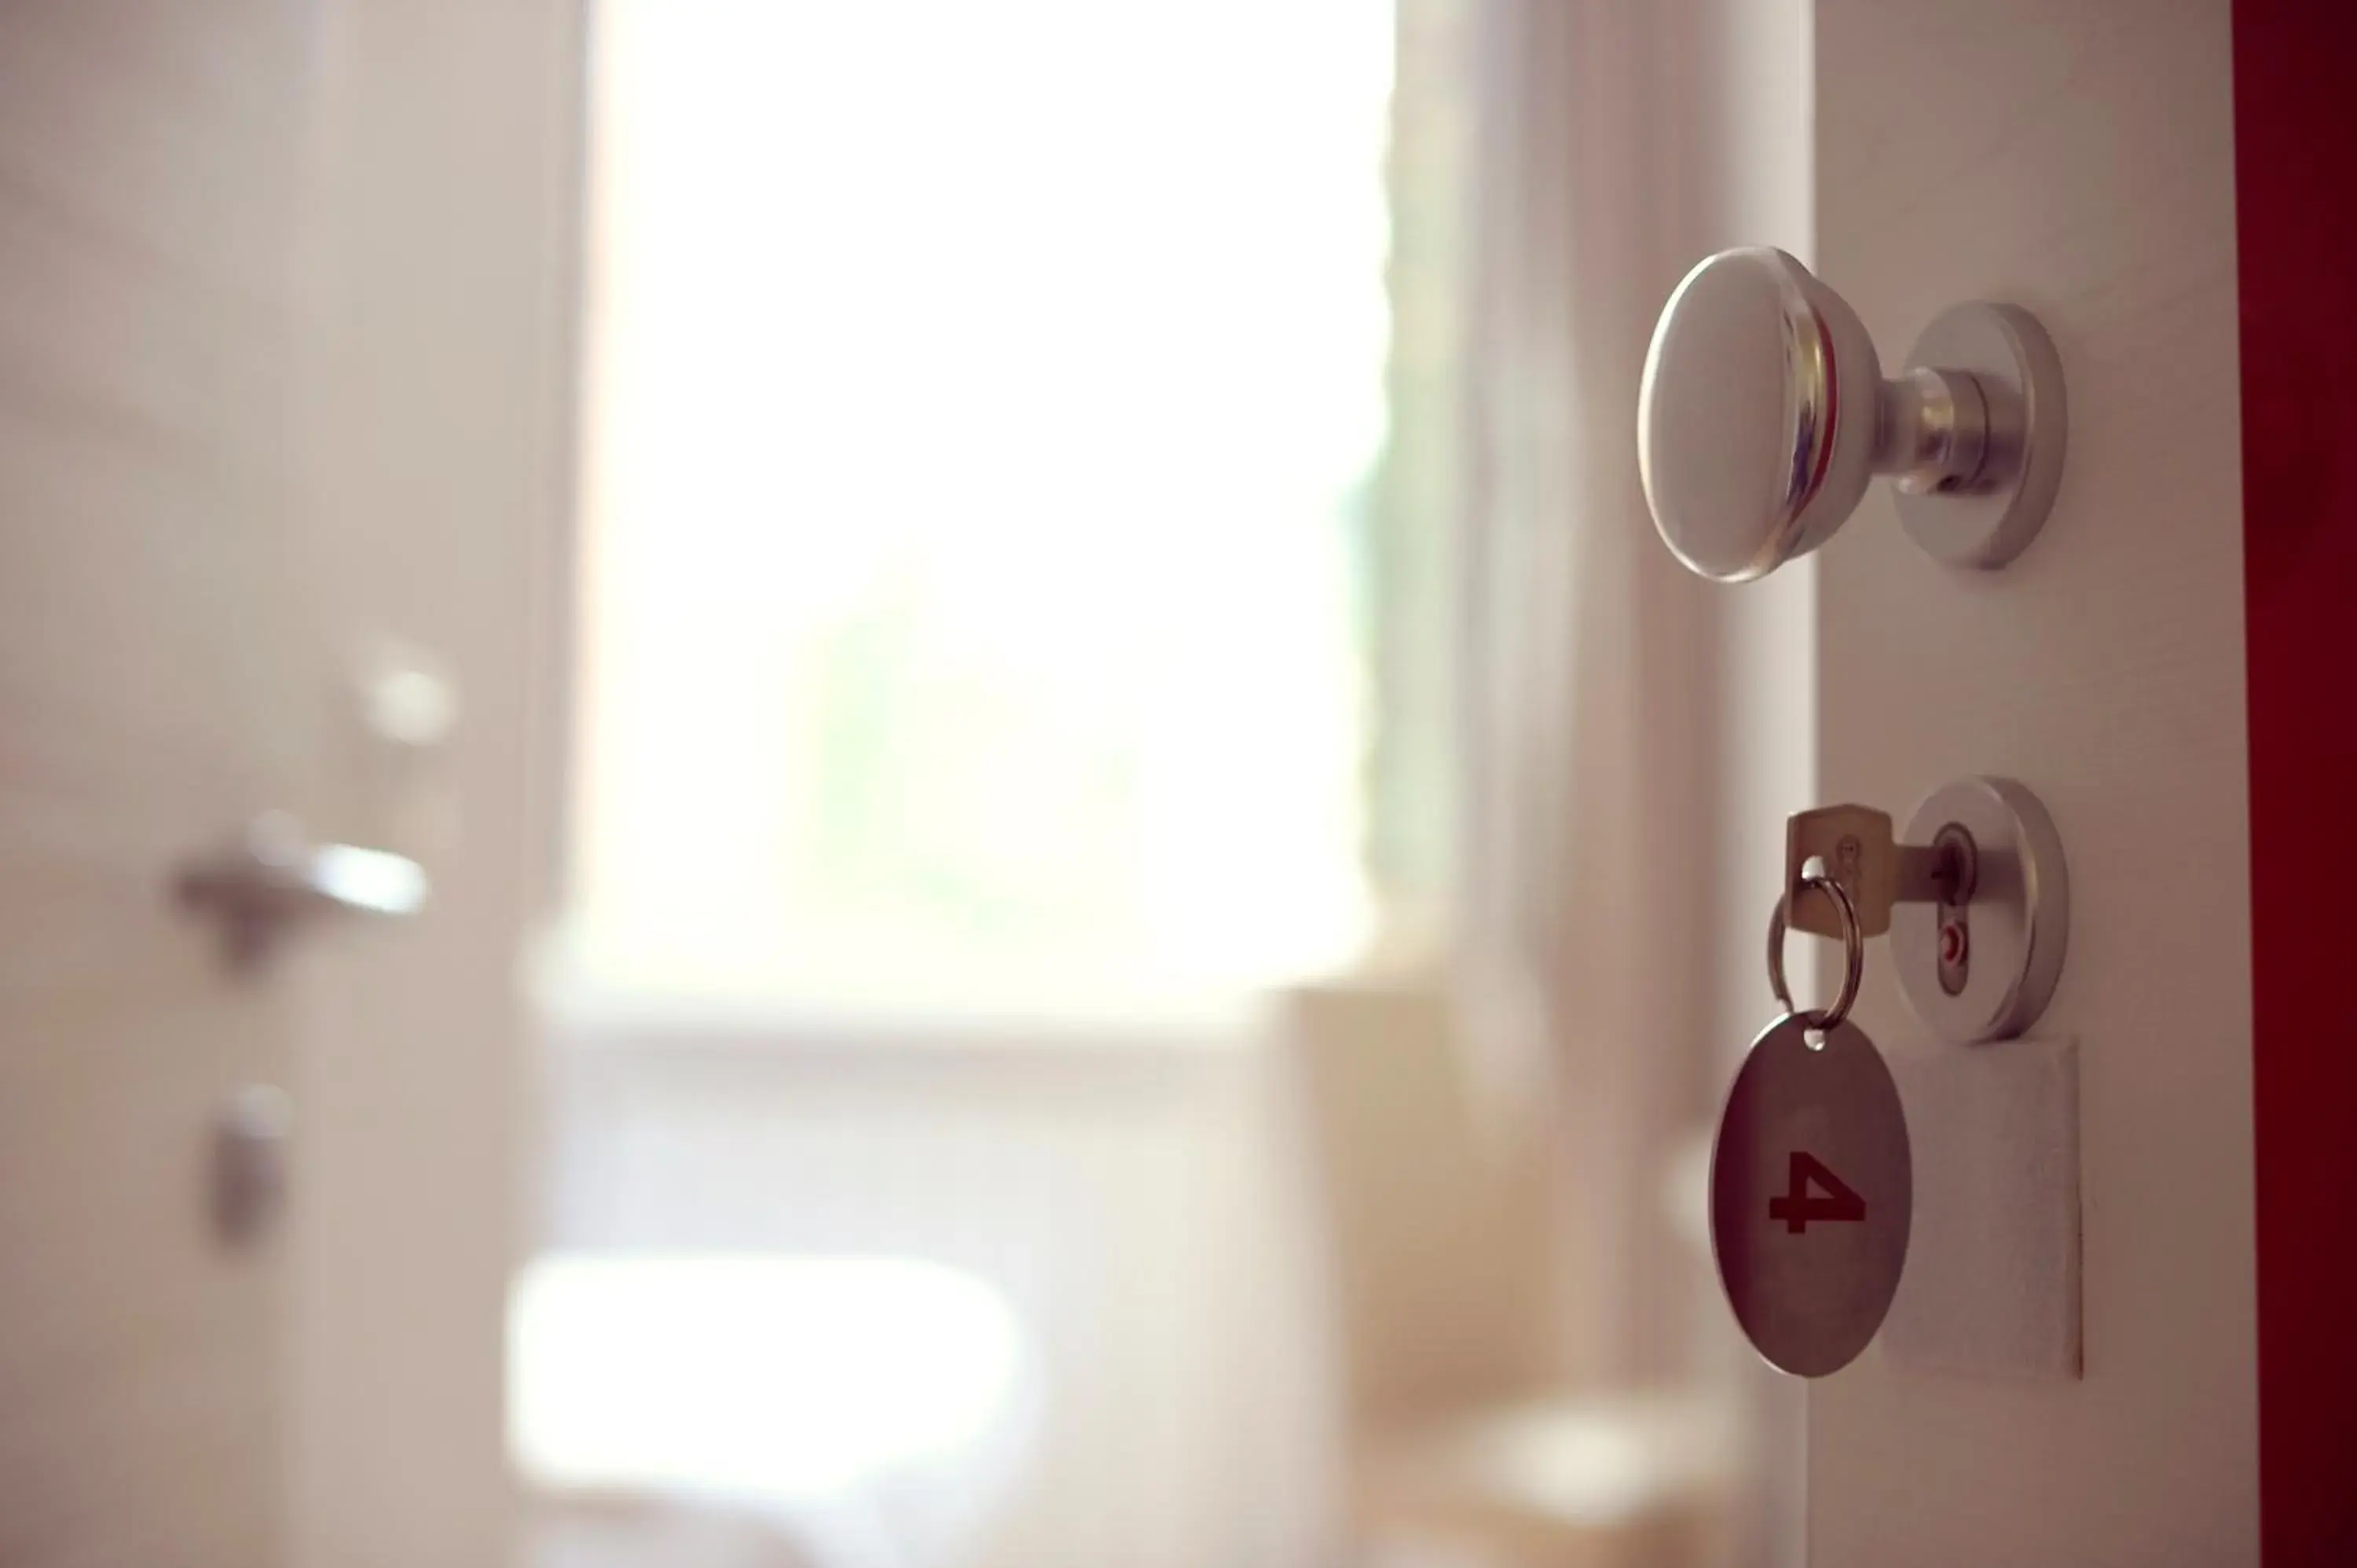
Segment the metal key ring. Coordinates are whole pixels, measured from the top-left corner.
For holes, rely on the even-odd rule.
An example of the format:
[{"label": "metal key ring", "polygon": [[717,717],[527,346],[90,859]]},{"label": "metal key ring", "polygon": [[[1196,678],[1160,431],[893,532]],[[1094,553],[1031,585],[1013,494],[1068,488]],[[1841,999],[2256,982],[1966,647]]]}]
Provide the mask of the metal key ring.
[{"label": "metal key ring", "polygon": [[1771,917],[1767,950],[1769,976],[1772,993],[1786,1014],[1799,1016],[1806,1026],[1822,1032],[1831,1030],[1846,1021],[1857,999],[1862,981],[1864,959],[1864,939],[1853,901],[1846,890],[1833,878],[1813,875],[1802,878],[1801,891],[1819,890],[1830,897],[1835,906],[1843,933],[1845,966],[1841,987],[1830,1007],[1801,1013],[1794,1005],[1784,970],[1783,944],[1788,924],[1788,896],[1778,898]]}]

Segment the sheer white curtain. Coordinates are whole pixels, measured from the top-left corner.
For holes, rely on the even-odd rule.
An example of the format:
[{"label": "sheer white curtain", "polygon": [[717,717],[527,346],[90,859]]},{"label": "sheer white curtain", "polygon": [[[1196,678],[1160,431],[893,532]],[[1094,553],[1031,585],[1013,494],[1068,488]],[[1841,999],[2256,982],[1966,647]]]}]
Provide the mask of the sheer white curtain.
[{"label": "sheer white curtain", "polygon": [[[1797,188],[1804,227],[1807,145],[1803,103],[1761,102],[1761,71],[1804,79],[1805,5],[1628,1],[1482,0],[1466,493],[1459,516],[1460,914],[1474,1052],[1501,1106],[1551,1121],[1562,1248],[1554,1350],[1576,1382],[1630,1384],[1727,1369],[1706,1259],[1674,1189],[1716,1107],[1742,995],[1760,989],[1755,951],[1767,908],[1737,908],[1776,877],[1752,819],[1781,822],[1749,781],[1742,705],[1763,644],[1794,628],[1760,618],[1766,603],[1693,580],[1662,549],[1648,521],[1635,461],[1634,418],[1642,357],[1658,308],[1684,267],[1706,250],[1741,240],[1800,244],[1774,201]],[[1753,134],[1763,112],[1790,134],[1772,150]],[[1805,721],[1805,679],[1792,695]]]}]

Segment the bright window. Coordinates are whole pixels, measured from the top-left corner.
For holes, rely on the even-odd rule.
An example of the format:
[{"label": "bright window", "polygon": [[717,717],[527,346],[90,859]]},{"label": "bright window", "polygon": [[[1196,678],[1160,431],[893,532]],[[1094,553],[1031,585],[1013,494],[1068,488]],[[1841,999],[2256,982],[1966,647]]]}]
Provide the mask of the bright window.
[{"label": "bright window", "polygon": [[1367,498],[1384,441],[1390,7],[1365,0],[605,0],[597,9],[585,439],[580,761],[566,969],[588,986],[888,1006],[1049,1005],[1228,992],[1348,961],[1367,934]]}]

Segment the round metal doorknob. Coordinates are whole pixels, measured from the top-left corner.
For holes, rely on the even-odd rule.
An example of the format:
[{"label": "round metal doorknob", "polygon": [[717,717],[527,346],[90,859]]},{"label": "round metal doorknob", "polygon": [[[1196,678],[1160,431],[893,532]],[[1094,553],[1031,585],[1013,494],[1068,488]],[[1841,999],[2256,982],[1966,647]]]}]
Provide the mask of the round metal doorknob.
[{"label": "round metal doorknob", "polygon": [[1918,340],[1900,377],[1886,381],[1873,341],[1848,304],[1783,251],[1752,247],[1719,252],[1693,268],[1668,300],[1652,339],[1640,391],[1639,443],[1642,484],[1658,531],[1674,555],[1698,575],[1722,582],[1750,581],[1824,543],[1856,509],[1872,475],[1894,476],[1902,525],[1921,548],[1948,564],[1993,569],[2015,558],[2038,533],[2058,489],[2067,429],[2061,367],[2050,338],[2030,314],[2011,306],[1971,302],[1944,311]]}]

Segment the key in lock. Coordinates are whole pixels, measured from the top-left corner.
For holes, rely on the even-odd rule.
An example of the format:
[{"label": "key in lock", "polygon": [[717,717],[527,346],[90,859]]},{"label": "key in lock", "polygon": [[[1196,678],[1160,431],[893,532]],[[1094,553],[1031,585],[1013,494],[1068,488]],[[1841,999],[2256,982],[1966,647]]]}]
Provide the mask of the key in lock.
[{"label": "key in lock", "polygon": [[1862,937],[1880,936],[1889,931],[1894,906],[1900,902],[1928,902],[1941,907],[1943,970],[1953,946],[1959,974],[1970,960],[1966,913],[1975,880],[1975,856],[1971,834],[1956,823],[1945,825],[1928,845],[1900,843],[1889,813],[1861,805],[1839,804],[1803,811],[1789,817],[1784,886],[1791,928],[1834,940],[1842,937],[1839,917],[1830,899],[1807,888],[1804,880],[1813,861],[1850,897]]}]

